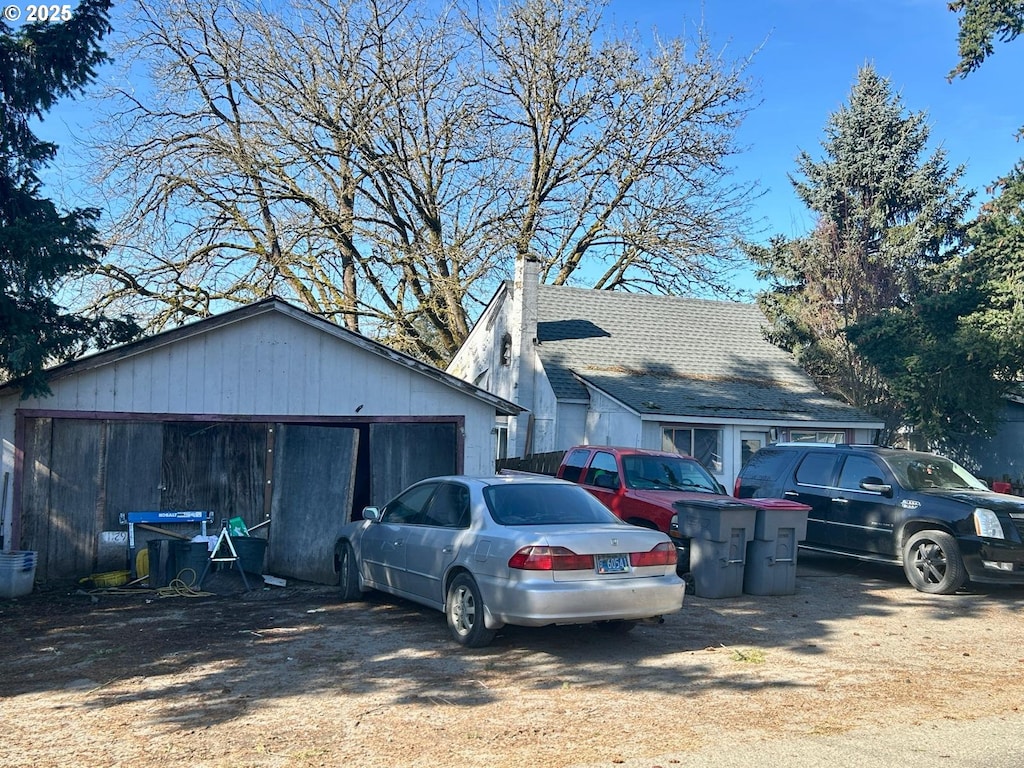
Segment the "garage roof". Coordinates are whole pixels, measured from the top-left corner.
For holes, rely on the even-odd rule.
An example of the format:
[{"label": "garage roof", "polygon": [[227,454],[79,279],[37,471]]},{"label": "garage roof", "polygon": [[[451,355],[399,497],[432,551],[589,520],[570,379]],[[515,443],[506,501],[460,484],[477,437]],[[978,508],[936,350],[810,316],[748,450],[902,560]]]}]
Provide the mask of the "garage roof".
[{"label": "garage roof", "polygon": [[[272,297],[230,311],[151,335],[133,342],[117,346],[53,367],[46,372],[46,380],[50,382],[99,367],[235,323],[266,313],[280,313],[401,366],[416,374],[428,377],[446,386],[492,405],[498,415],[517,415],[525,410],[514,403],[492,394],[435,367],[297,307],[277,297]],[[0,395],[10,394],[21,389],[18,378],[0,386]]]}]

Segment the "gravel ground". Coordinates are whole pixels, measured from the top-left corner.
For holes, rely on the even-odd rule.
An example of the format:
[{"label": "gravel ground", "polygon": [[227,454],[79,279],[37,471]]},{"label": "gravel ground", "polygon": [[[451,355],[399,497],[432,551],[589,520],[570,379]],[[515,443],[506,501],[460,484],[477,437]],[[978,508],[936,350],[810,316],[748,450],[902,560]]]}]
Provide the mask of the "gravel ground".
[{"label": "gravel ground", "polygon": [[681,612],[617,638],[585,627],[507,628],[485,649],[466,651],[449,638],[442,614],[378,594],[359,604],[341,604],[332,589],[299,583],[244,592],[233,573],[213,574],[205,596],[168,595],[146,590],[90,592],[59,586],[0,603],[0,721],[0,766],[443,766],[663,766],[707,763],[699,755],[738,756],[813,738],[852,745],[858,733],[904,734],[923,741],[921,756],[955,765],[947,738],[926,736],[987,723],[1017,722],[1024,699],[1024,588],[980,588],[945,597],[917,593],[905,583],[900,570],[801,553],[794,595],[703,599],[688,595]]}]

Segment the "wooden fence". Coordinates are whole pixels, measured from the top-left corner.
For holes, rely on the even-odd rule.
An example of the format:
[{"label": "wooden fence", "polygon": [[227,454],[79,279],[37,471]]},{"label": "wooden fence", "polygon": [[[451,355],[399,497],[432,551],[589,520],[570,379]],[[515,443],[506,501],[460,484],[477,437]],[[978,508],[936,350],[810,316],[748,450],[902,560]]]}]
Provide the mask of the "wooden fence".
[{"label": "wooden fence", "polygon": [[547,453],[535,454],[520,458],[513,458],[497,459],[496,464],[496,473],[504,469],[528,472],[553,476],[557,473],[558,468],[565,453],[564,451],[556,451]]}]

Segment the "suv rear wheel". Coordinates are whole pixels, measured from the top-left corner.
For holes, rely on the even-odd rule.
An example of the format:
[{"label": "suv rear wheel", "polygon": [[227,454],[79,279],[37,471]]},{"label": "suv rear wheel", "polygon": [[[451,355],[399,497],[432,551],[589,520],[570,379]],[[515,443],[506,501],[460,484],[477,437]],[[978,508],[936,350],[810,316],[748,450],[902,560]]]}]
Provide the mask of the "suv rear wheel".
[{"label": "suv rear wheel", "polygon": [[919,591],[934,594],[953,594],[966,583],[967,573],[955,539],[948,533],[936,530],[925,530],[912,535],[903,545],[903,567],[909,582]]}]

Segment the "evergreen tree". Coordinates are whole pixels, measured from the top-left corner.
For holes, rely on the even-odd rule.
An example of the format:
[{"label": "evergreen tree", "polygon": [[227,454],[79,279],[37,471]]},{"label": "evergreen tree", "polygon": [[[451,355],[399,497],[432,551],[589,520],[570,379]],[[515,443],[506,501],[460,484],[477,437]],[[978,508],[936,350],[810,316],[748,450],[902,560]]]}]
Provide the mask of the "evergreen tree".
[{"label": "evergreen tree", "polygon": [[948,276],[944,286],[923,292],[912,305],[883,312],[851,327],[847,334],[860,353],[885,379],[887,390],[898,410],[898,425],[909,429],[909,440],[916,447],[926,449],[940,446],[956,451],[965,436],[987,433],[997,424],[1003,395],[1007,390],[1006,380],[1000,377],[1009,358],[1003,355],[999,341],[977,324],[964,320],[984,307],[985,291],[957,266]]},{"label": "evergreen tree", "polygon": [[42,195],[38,171],[54,159],[58,147],[40,140],[32,130],[32,121],[41,119],[59,98],[77,95],[95,77],[95,67],[106,58],[98,44],[110,28],[108,20],[109,0],[82,0],[69,21],[29,24],[15,30],[0,20],[0,380],[24,376],[25,395],[48,392],[42,372],[47,363],[68,359],[90,344],[103,345],[128,338],[137,330],[131,321],[68,314],[54,298],[62,279],[92,269],[103,252],[95,226],[99,211],[87,207],[64,213]]},{"label": "evergreen tree", "polygon": [[942,149],[927,154],[929,131],[924,113],[907,113],[900,98],[870,65],[861,69],[847,104],[831,115],[825,129],[824,158],[817,161],[804,151],[798,157],[798,176],[791,179],[801,200],[818,216],[814,232],[793,241],[777,238],[766,245],[747,249],[771,287],[758,298],[772,324],[768,335],[774,342],[792,351],[823,389],[886,420],[893,430],[900,425],[902,405],[883,374],[861,354],[847,330],[883,312],[911,307],[924,292],[937,290],[945,278],[947,264],[963,244],[963,221],[972,196],[959,185],[963,168],[950,169]]},{"label": "evergreen tree", "polygon": [[[951,11],[960,14],[958,40],[960,59],[957,65],[948,75],[948,79],[963,78],[978,69],[985,60],[995,52],[994,41],[1008,42],[1014,40],[1024,32],[1024,0],[952,0],[948,6]],[[1018,138],[1024,137],[1024,126],[1018,132]]]},{"label": "evergreen tree", "polygon": [[1011,387],[1015,381],[1019,382],[1024,366],[1024,161],[1020,161],[1008,175],[998,182],[996,198],[983,205],[979,214],[968,230],[972,249],[964,263],[964,271],[970,283],[977,286],[983,295],[978,307],[964,319],[964,325],[990,339],[997,348],[998,362],[994,373]]},{"label": "evergreen tree", "polygon": [[1024,164],[1020,164],[1000,183],[998,196],[984,205],[968,231],[971,250],[963,259],[952,262],[939,289],[922,294],[912,306],[880,314],[850,329],[848,335],[862,354],[886,376],[891,390],[902,405],[904,420],[925,445],[944,444],[955,451],[962,436],[989,433],[997,426],[1005,394],[1019,394],[1019,383],[1024,364]]}]

